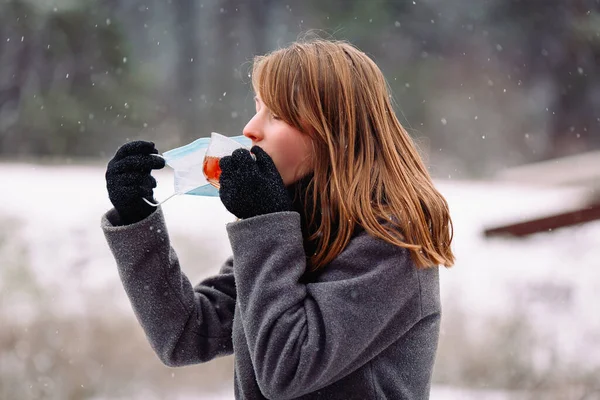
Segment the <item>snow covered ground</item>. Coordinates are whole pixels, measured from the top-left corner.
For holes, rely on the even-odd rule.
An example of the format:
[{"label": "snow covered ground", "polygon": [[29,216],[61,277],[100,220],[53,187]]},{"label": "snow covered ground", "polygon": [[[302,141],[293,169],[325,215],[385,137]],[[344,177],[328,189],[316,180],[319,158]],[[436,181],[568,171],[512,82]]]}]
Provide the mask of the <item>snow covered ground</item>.
[{"label": "snow covered ground", "polygon": [[[513,400],[525,399],[527,398],[517,393],[512,393],[496,391],[468,390],[441,386],[432,388],[430,400]],[[202,400],[234,400],[234,395],[232,390],[218,393],[206,394],[202,396]],[[197,392],[196,393],[184,394],[173,399],[174,400],[198,400]],[[140,397],[140,400],[156,400],[151,397]],[[98,398],[92,400],[113,400],[111,399],[102,399]],[[143,395],[147,396],[148,394]]]},{"label": "snow covered ground", "polygon": [[[455,267],[441,272],[442,296],[446,319],[453,309],[459,309],[468,316],[468,330],[485,332],[488,316],[509,316],[518,310],[535,326],[538,339],[552,344],[552,349],[563,361],[592,368],[600,366],[600,314],[597,310],[600,298],[600,222],[538,234],[522,239],[486,239],[482,230],[497,223],[517,221],[524,217],[538,216],[580,204],[588,193],[579,189],[538,188],[493,182],[439,181],[438,186],[449,202],[455,230],[453,246],[457,259]],[[62,288],[52,299],[55,306],[67,313],[83,312],[87,297],[94,293],[108,290],[114,294],[114,306],[130,313],[130,308],[121,287],[114,263],[99,227],[100,216],[110,207],[104,184],[104,165],[66,165],[46,166],[22,163],[0,163],[0,223],[9,236],[26,242],[29,260],[40,283]],[[217,198],[178,196],[165,203],[163,207],[174,247],[180,252],[183,268],[193,281],[216,271],[230,251],[224,224],[233,220]],[[493,392],[467,392],[447,387],[435,387],[431,399],[505,399],[509,395]],[[4,300],[11,301],[8,317],[26,320],[34,315],[31,304],[22,303],[17,295]],[[172,194],[172,173],[166,169],[155,173],[160,186],[155,191],[158,201]],[[232,393],[225,393],[221,398],[232,398]]]}]

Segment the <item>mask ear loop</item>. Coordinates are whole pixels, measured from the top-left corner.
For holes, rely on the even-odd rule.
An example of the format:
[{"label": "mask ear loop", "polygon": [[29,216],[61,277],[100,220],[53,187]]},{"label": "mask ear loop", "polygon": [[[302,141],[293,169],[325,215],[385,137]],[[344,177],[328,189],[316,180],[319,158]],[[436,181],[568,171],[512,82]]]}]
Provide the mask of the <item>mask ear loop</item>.
[{"label": "mask ear loop", "polygon": [[[178,193],[174,193],[162,201],[157,203],[154,203],[150,201],[145,198],[142,198],[145,202],[151,206],[156,207],[160,206],[162,204],[173,197],[177,195],[178,195]],[[162,158],[166,160],[165,157],[159,154],[150,154],[150,155]]]},{"label": "mask ear loop", "polygon": [[152,206],[157,207],[159,206],[168,200],[177,195],[178,195],[178,193],[174,193],[162,201],[157,203],[153,203],[145,198],[142,198],[146,203]]}]

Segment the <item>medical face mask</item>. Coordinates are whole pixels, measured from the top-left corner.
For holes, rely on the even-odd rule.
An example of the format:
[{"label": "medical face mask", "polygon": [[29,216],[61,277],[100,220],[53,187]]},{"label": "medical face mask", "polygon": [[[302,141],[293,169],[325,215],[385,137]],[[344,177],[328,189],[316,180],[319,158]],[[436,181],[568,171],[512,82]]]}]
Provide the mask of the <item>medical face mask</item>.
[{"label": "medical face mask", "polygon": [[220,196],[218,191],[220,171],[219,162],[220,158],[232,154],[235,149],[242,148],[249,149],[252,143],[250,139],[244,136],[228,137],[212,132],[210,138],[200,138],[184,146],[167,151],[161,155],[155,154],[155,156],[164,158],[166,164],[174,170],[174,193],[159,203],[154,203],[144,198],[145,202],[153,206],[159,206],[174,196],[183,194],[201,196]]}]

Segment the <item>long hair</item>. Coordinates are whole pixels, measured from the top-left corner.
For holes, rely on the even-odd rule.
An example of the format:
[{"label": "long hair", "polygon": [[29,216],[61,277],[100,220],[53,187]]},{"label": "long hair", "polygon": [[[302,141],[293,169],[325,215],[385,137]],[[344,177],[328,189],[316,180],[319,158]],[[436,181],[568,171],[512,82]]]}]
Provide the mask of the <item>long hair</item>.
[{"label": "long hair", "polygon": [[252,69],[252,87],[268,108],[287,123],[311,137],[313,145],[313,176],[308,187],[305,206],[309,221],[311,235],[308,239],[316,242],[316,252],[309,257],[311,271],[315,271],[325,266],[341,253],[349,242],[357,224],[373,236],[409,250],[416,266],[422,268],[440,265],[451,267],[455,261],[451,248],[453,232],[447,201],[435,188],[428,172],[411,138],[397,119],[391,101],[387,83],[380,69],[367,55],[345,41],[317,39],[309,39],[295,42],[288,46],[265,55],[255,57]]}]

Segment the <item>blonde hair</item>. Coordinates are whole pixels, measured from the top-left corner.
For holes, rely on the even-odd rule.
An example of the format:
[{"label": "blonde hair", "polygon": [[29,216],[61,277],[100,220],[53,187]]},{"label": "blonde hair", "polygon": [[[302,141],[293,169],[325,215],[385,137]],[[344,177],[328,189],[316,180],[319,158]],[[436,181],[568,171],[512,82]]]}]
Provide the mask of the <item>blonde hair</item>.
[{"label": "blonde hair", "polygon": [[310,269],[314,271],[325,266],[341,253],[349,242],[358,223],[368,233],[390,243],[408,249],[417,267],[425,268],[440,265],[451,267],[455,261],[451,246],[453,231],[447,202],[436,189],[412,140],[395,115],[386,81],[378,66],[364,53],[345,41],[310,39],[297,42],[262,56],[255,57],[252,69],[252,82],[254,90],[270,110],[290,125],[311,137],[314,150],[312,167],[314,172],[307,191],[305,206],[309,221],[311,236],[305,240],[317,241],[316,252],[310,256]]}]

